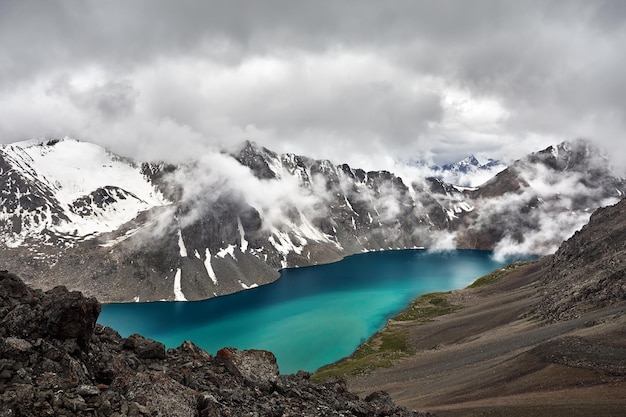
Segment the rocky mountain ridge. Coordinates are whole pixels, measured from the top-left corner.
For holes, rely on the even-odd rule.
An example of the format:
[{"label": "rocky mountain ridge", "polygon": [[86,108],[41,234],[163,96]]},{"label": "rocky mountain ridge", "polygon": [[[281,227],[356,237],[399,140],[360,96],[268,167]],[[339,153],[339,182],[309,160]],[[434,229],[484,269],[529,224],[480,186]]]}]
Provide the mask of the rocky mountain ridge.
[{"label": "rocky mountain ridge", "polygon": [[541,317],[552,321],[575,318],[584,314],[585,312],[626,300],[626,198],[616,204],[596,210],[591,217],[589,223],[560,246],[558,250],[550,259],[550,266],[543,279],[545,294],[540,307]]},{"label": "rocky mountain ridge", "polygon": [[17,272],[28,282],[45,289],[61,283],[104,301],[197,300],[226,294],[274,281],[280,268],[330,262],[357,252],[420,247],[493,249],[502,256],[533,253],[549,253],[587,221],[593,209],[616,201],[626,190],[626,181],[612,175],[598,152],[586,142],[563,143],[520,159],[482,186],[473,188],[456,186],[435,178],[404,178],[387,171],[369,171],[291,154],[278,154],[248,141],[234,154],[214,152],[199,156],[197,161],[177,166],[160,163],[138,163],[113,155],[93,144],[64,139],[7,145],[0,148],[0,183],[4,184],[0,197],[0,260],[9,269]]}]

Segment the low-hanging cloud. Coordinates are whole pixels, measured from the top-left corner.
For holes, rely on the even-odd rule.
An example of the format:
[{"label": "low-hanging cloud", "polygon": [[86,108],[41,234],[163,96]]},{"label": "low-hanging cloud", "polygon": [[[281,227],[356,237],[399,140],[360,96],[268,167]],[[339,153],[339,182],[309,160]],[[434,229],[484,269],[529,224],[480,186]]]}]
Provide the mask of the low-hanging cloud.
[{"label": "low-hanging cloud", "polygon": [[[592,213],[596,208],[616,203],[619,199],[620,191],[614,189],[615,197],[607,197],[607,192],[602,183],[589,182],[589,174],[578,170],[582,168],[574,166],[562,171],[553,170],[541,163],[521,162],[515,168],[527,186],[521,193],[507,193],[499,197],[477,202],[478,215],[475,226],[479,228],[498,228],[502,235],[494,248],[494,257],[501,261],[531,254],[543,255],[553,253],[563,241],[570,237],[587,223]],[[606,159],[599,155],[585,158],[589,165],[584,168],[589,171],[600,170],[606,173]],[[573,146],[586,146],[581,141]]]},{"label": "low-hanging cloud", "polygon": [[244,203],[256,209],[262,221],[262,227],[269,232],[273,227],[280,228],[290,223],[293,209],[302,214],[312,221],[321,215],[319,207],[324,207],[325,194],[303,186],[297,177],[284,172],[280,179],[264,179],[256,177],[251,169],[241,164],[229,154],[215,151],[206,153],[190,164],[179,168],[168,180],[182,189],[181,204],[187,208],[179,220],[181,226],[186,227],[195,223],[208,212],[219,199],[226,198],[230,201]]}]

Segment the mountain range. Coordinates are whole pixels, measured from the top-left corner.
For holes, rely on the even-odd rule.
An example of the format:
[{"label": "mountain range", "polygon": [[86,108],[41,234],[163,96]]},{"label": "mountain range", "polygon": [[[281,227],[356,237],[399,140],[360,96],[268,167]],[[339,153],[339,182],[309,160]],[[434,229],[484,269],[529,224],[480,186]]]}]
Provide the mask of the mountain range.
[{"label": "mountain range", "polygon": [[[565,142],[525,156],[499,171],[494,177],[476,188],[447,183],[439,177],[408,178],[386,171],[371,171],[292,154],[278,154],[249,141],[233,152],[210,151],[185,164],[138,161],[116,155],[94,144],[66,138],[21,142],[0,147],[0,262],[32,285],[46,289],[62,284],[105,302],[203,299],[243,290],[276,280],[279,269],[335,261],[343,256],[364,251],[425,247],[436,249],[462,248],[491,249],[499,257],[553,253],[560,243],[585,224],[594,209],[614,203],[626,194],[626,181],[613,174],[601,152],[585,141]],[[471,160],[441,169],[448,172],[477,164]]]}]

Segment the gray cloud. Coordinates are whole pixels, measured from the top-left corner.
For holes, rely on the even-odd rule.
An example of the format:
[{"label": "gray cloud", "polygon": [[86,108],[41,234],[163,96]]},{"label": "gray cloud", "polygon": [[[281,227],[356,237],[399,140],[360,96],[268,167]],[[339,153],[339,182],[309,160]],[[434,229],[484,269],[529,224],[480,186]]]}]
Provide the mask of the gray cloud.
[{"label": "gray cloud", "polygon": [[82,88],[71,84],[66,77],[60,77],[50,88],[47,92],[49,96],[57,96],[62,99],[65,98],[75,107],[84,111],[88,109],[108,120],[130,115],[134,110],[137,93],[131,84],[128,80],[107,80],[102,83],[86,86]]},{"label": "gray cloud", "polygon": [[[559,141],[583,136],[592,139],[615,155],[626,155],[626,78],[621,75],[625,60],[622,45],[626,44],[626,8],[622,1],[444,1],[434,2],[320,1],[314,2],[254,1],[56,1],[38,2],[25,0],[0,2],[0,113],[0,141],[7,142],[42,135],[72,135],[85,140],[94,140],[117,151],[142,156],[185,158],[208,146],[215,148],[249,138],[279,151],[297,152],[378,168],[407,156],[429,156],[445,162],[473,153],[512,159]],[[613,162],[626,174],[626,165],[616,157]]]}]

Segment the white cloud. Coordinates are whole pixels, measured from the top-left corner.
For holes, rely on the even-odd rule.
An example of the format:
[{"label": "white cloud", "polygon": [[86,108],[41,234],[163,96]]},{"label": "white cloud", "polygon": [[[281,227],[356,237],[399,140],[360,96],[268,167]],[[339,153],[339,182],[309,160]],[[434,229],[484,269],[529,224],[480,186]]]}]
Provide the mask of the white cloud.
[{"label": "white cloud", "polygon": [[213,151],[209,151],[202,155],[191,166],[182,166],[170,180],[182,187],[183,193],[182,198],[183,204],[189,209],[180,217],[180,222],[183,227],[190,225],[206,214],[221,197],[228,196],[230,201],[245,203],[257,209],[266,230],[289,223],[291,211],[294,208],[312,220],[323,214],[317,211],[326,194],[317,189],[313,190],[302,187],[297,177],[285,173],[280,180],[257,178],[249,168],[241,164],[230,155]]},{"label": "white cloud", "polygon": [[[422,2],[342,2],[320,1],[287,6],[281,1],[202,2],[188,1],[86,2],[68,8],[66,3],[52,0],[43,4],[4,1],[0,7],[0,140],[4,143],[44,135],[71,135],[138,156],[147,155],[178,160],[207,146],[211,148],[250,139],[281,152],[291,151],[377,169],[385,161],[430,154],[440,162],[450,162],[472,153],[510,160],[553,143],[584,136],[619,155],[626,153],[626,82],[622,74],[626,10],[619,1],[518,2],[464,1]],[[611,161],[626,174],[626,164],[618,155]]]},{"label": "white cloud", "polygon": [[430,233],[431,243],[428,248],[429,251],[438,252],[442,252],[456,249],[456,242],[457,234],[444,231],[434,231]]}]

